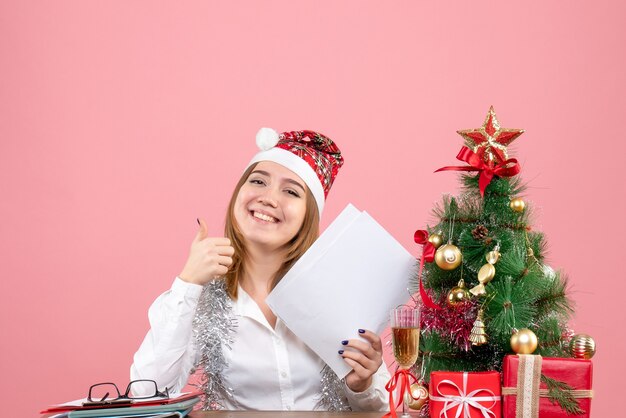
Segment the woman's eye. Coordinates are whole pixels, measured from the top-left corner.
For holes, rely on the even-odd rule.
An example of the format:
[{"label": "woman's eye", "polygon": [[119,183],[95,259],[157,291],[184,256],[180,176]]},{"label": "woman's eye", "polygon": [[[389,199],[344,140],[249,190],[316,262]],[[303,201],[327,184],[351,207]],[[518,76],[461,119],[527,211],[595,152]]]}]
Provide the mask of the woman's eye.
[{"label": "woman's eye", "polygon": [[289,194],[294,196],[295,197],[300,197],[300,196],[295,190],[287,189],[287,193],[289,193]]},{"label": "woman's eye", "polygon": [[263,180],[259,179],[252,179],[248,181],[253,184],[262,185],[266,183]]}]

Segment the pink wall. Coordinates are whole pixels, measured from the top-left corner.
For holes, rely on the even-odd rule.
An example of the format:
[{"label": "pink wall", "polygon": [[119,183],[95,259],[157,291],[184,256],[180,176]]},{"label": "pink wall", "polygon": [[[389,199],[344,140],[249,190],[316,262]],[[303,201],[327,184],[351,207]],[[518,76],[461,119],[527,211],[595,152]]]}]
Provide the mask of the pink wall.
[{"label": "pink wall", "polygon": [[88,385],[99,380],[127,381],[132,356],[147,330],[147,307],[181,269],[199,216],[207,218],[212,232],[220,233],[227,196],[255,148],[253,135],[261,125],[279,129],[316,129],[339,141],[347,160],[328,201],[322,226],[326,226],[349,201],[370,212],[414,254],[413,231],[431,221],[431,209],[443,193],[458,191],[454,174],[433,174],[433,169],[451,164],[463,141],[454,131],[479,126],[492,103],[504,127],[527,129],[514,148],[536,212],[535,227],[548,235],[551,265],[568,271],[578,308],[573,327],[596,337],[594,416],[610,416],[619,398],[626,368],[616,355],[624,352],[622,293],[625,192],[623,168],[626,83],[624,4],[618,1],[516,2],[392,2],[381,8],[381,2],[253,2],[57,1],[53,2],[3,1],[0,5],[0,209],[1,336],[0,379],[3,415],[32,416],[45,405],[82,396]]}]

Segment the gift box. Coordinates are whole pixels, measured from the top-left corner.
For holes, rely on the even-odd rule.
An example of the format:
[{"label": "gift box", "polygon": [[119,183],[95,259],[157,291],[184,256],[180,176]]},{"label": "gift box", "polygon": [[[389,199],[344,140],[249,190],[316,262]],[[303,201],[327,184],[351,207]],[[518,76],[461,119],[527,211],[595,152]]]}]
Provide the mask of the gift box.
[{"label": "gift box", "polygon": [[[554,418],[575,416],[582,418],[590,416],[591,400],[593,396],[592,385],[592,364],[590,360],[563,358],[550,358],[533,355],[509,355],[504,358],[503,371],[503,417],[508,418]],[[584,413],[577,415],[570,415],[557,403],[553,403],[548,397],[547,384],[540,379],[542,374],[551,379],[565,383],[572,387],[570,393]]]},{"label": "gift box", "polygon": [[467,418],[501,418],[501,377],[499,372],[455,372],[433,371],[430,376],[429,392],[430,418],[458,417]]}]

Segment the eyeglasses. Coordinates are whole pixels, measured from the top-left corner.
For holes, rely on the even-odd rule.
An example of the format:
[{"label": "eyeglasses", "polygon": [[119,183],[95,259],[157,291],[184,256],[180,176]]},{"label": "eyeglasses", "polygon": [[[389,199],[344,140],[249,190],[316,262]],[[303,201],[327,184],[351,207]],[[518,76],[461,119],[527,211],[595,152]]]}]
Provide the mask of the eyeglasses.
[{"label": "eyeglasses", "polygon": [[[128,385],[124,394],[121,394],[116,384],[109,382],[99,383],[95,384],[90,387],[87,399],[88,403],[92,404],[101,404],[123,402],[129,402],[135,399],[145,399],[155,397],[169,398],[169,392],[167,388],[162,392],[158,390],[155,380],[142,379],[131,381]],[[144,393],[149,394],[142,396],[134,395],[134,393]]]}]

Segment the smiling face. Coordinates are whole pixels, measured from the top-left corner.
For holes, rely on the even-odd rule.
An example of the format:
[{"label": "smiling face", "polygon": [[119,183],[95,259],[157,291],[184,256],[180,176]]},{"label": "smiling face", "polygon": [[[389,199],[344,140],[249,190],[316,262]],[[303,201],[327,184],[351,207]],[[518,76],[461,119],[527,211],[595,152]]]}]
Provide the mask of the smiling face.
[{"label": "smiling face", "polygon": [[261,161],[254,168],[239,190],[233,209],[235,220],[247,245],[255,245],[267,250],[275,250],[283,247],[293,239],[302,226],[305,217],[307,202],[306,184],[295,173],[281,165],[270,161]]}]

